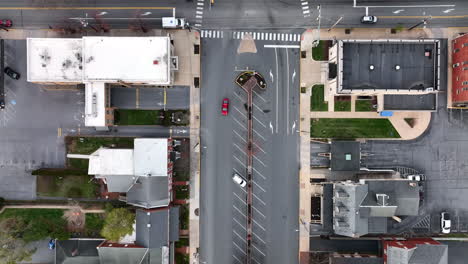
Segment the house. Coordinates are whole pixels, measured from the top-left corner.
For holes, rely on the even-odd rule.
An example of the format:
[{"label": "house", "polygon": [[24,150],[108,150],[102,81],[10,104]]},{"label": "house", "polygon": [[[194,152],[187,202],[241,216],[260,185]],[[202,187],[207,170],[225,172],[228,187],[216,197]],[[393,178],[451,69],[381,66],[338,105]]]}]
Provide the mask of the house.
[{"label": "house", "polygon": [[391,110],[406,111],[436,111],[437,101],[437,94],[440,84],[440,66],[441,44],[439,40],[431,39],[406,40],[402,39],[365,39],[361,40],[349,39],[337,40],[329,50],[329,73],[326,93],[330,96],[329,100],[340,97],[344,98],[354,95],[364,98],[377,97],[377,111]]},{"label": "house", "polygon": [[116,243],[107,241],[100,239],[75,239],[71,240],[57,241],[55,252],[55,264],[167,264],[174,263],[174,242],[179,240],[178,230],[179,224],[179,211],[178,207],[165,207],[161,208],[148,210],[144,209],[138,209],[136,213],[135,241],[132,243]]},{"label": "house", "polygon": [[448,264],[448,246],[440,243],[430,238],[412,238],[414,239],[402,240],[383,240],[383,258],[385,264]]},{"label": "house", "polygon": [[82,155],[68,154],[67,158],[80,158],[89,159],[88,174],[94,175],[96,179],[102,179],[107,185],[108,192],[115,192],[122,193],[121,199],[129,204],[148,209],[168,206],[172,199],[172,171],[173,163],[171,160],[170,155],[173,150],[172,143],[172,139],[162,138],[136,138],[134,141],[134,149],[100,148],[90,155]]},{"label": "house", "polygon": [[346,181],[333,183],[333,232],[338,235],[353,237],[359,237],[368,234],[385,234],[387,231],[387,221],[389,217],[418,215],[419,207],[419,196],[420,186],[411,181],[403,179],[380,180],[365,179],[358,182]]},{"label": "house", "polygon": [[114,116],[113,109],[110,105],[110,84],[127,86],[131,84],[158,86],[170,86],[173,82],[173,74],[178,68],[178,57],[173,55],[173,47],[169,36],[140,37],[95,37],[69,38],[27,38],[27,78],[29,82],[59,85],[74,85],[83,83],[85,87],[85,125],[103,130],[113,125]]}]

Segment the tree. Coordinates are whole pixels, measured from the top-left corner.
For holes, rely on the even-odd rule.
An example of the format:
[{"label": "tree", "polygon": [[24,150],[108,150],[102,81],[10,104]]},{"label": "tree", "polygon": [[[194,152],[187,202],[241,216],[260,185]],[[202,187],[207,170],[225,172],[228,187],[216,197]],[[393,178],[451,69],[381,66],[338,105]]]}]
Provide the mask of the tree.
[{"label": "tree", "polygon": [[0,263],[13,264],[20,262],[26,261],[30,261],[32,255],[37,249],[29,249],[26,244],[21,238],[22,233],[26,225],[23,220],[11,218],[8,218],[0,220]]},{"label": "tree", "polygon": [[135,214],[124,208],[117,208],[111,210],[107,215],[105,221],[104,226],[101,232],[101,235],[108,240],[112,241],[117,242],[123,237],[133,232],[133,225],[135,221]]}]

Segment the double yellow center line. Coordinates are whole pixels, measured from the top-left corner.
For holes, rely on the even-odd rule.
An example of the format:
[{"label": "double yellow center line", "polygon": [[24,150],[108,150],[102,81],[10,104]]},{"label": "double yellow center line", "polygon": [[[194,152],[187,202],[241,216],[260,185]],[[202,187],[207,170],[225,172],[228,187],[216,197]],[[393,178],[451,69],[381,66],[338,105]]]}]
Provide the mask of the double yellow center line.
[{"label": "double yellow center line", "polygon": [[451,16],[380,16],[377,18],[388,19],[424,19],[430,17],[433,19],[455,19],[468,18],[468,15],[455,15]]}]

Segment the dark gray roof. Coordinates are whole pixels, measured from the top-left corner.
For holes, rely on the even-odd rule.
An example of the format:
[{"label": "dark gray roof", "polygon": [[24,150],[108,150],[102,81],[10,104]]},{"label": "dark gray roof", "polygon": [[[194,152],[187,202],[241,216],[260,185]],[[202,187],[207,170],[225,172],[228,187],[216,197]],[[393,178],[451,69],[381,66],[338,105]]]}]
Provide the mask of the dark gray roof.
[{"label": "dark gray roof", "polygon": [[343,182],[334,184],[334,221],[333,219],[334,232],[339,235],[354,237],[358,237],[368,233],[368,219],[365,217],[361,217],[359,210],[361,204],[367,194],[368,186],[363,184],[348,182]]},{"label": "dark gray roof", "polygon": [[[383,41],[361,42],[350,40],[349,42],[343,41],[343,90],[387,90],[418,91],[430,87],[438,88],[434,82],[437,72],[434,66],[437,61],[437,46],[433,43],[394,43]],[[431,57],[425,57],[425,51],[429,49],[433,52]],[[373,64],[375,69],[371,71],[368,67]],[[395,70],[396,65],[401,66],[400,70]]]},{"label": "dark gray roof", "polygon": [[411,264],[448,264],[448,245],[434,245],[422,244],[418,245],[416,249],[412,255],[408,263]]},{"label": "dark gray roof", "polygon": [[378,257],[332,257],[331,260],[330,264],[382,264],[384,263],[382,258]]},{"label": "dark gray roof", "polygon": [[119,247],[101,247],[97,249],[99,253],[100,264],[137,264],[142,263],[142,261],[149,252],[149,249],[145,248],[133,248],[129,247],[125,248]]},{"label": "dark gray roof", "polygon": [[437,93],[427,93],[429,94],[407,95],[384,95],[384,110],[418,110],[435,111],[437,106]]},{"label": "dark gray roof", "polygon": [[174,242],[179,240],[179,206],[175,206],[177,207],[170,207],[170,217],[169,222],[170,220],[169,233],[169,238],[170,242]]},{"label": "dark gray roof", "polygon": [[419,244],[418,244],[416,248],[411,248],[409,249],[389,246],[387,249],[387,263],[390,264],[448,264],[448,245]]},{"label": "dark gray roof", "polygon": [[153,176],[151,177],[138,177],[135,183],[130,189],[127,193],[127,203],[137,206],[148,208],[152,208],[166,206],[170,203],[169,194],[168,177],[159,177]]},{"label": "dark gray roof", "polygon": [[106,175],[107,188],[109,192],[117,192],[122,193],[127,192],[132,185],[135,177],[132,175]]},{"label": "dark gray roof", "polygon": [[137,209],[136,218],[136,243],[137,245],[149,248],[160,248],[164,246],[169,246],[169,242],[178,241],[179,225],[178,219],[179,215],[178,207],[169,207],[148,211]]},{"label": "dark gray roof", "polygon": [[55,257],[55,264],[99,264],[98,252],[96,248],[100,244],[105,240],[56,240]]},{"label": "dark gray roof", "polygon": [[367,180],[365,181],[369,188],[369,192],[373,194],[381,193],[390,195],[390,201],[394,201],[392,203],[397,206],[395,213],[395,215],[399,216],[414,215],[418,215],[419,207],[419,192],[420,188],[416,183],[416,186],[410,186],[409,181],[405,180],[387,180],[383,181],[375,180]]},{"label": "dark gray roof", "polygon": [[360,171],[360,143],[356,141],[333,141],[331,144],[331,170],[336,171]]},{"label": "dark gray roof", "polygon": [[369,217],[368,220],[368,230],[369,234],[385,234],[387,233],[388,221],[386,217]]}]

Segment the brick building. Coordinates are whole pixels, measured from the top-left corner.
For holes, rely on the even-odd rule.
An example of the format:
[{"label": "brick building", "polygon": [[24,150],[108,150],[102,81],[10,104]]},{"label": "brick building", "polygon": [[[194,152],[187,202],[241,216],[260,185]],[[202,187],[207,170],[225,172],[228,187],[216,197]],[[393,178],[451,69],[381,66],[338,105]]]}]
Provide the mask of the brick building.
[{"label": "brick building", "polygon": [[452,101],[453,106],[458,107],[468,107],[468,34],[464,34],[452,40]]}]

